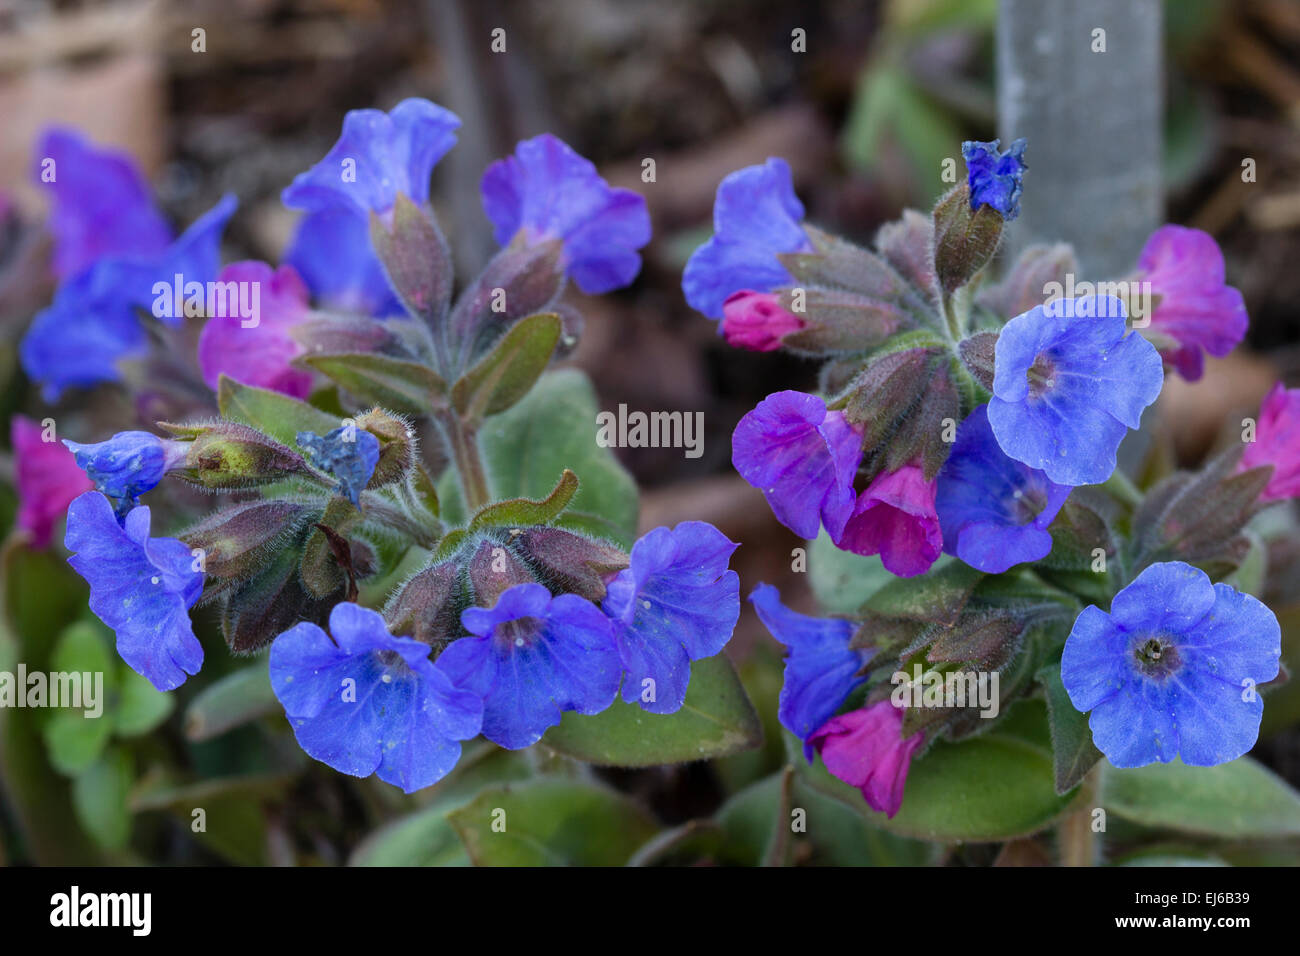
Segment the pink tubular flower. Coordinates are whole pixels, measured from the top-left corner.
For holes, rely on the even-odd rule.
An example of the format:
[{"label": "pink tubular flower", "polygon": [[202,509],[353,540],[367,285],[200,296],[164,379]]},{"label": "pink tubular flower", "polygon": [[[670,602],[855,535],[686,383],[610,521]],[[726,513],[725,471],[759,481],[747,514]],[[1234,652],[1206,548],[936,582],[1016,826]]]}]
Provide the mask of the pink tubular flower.
[{"label": "pink tubular flower", "polygon": [[50,542],[54,525],[65,513],[71,501],[94,486],[68,449],[51,435],[51,441],[45,441],[42,427],[36,422],[22,415],[14,415],[11,421],[11,441],[15,457],[16,484],[20,503],[17,518],[17,526],[29,535],[33,548],[44,549]]},{"label": "pink tubular flower", "polygon": [[724,301],[721,331],[730,345],[750,350],[764,352],[779,349],[783,336],[804,327],[803,321],[782,307],[777,294],[743,290],[732,294]]},{"label": "pink tubular flower", "polygon": [[895,575],[909,577],[925,573],[942,552],[943,538],[935,506],[936,482],[925,479],[922,469],[917,464],[910,464],[892,472],[881,472],[859,496],[841,535],[834,540],[841,549],[864,555],[880,554],[885,567]]},{"label": "pink tubular flower", "polygon": [[833,717],[811,735],[809,741],[820,753],[828,771],[837,778],[859,789],[870,808],[892,818],[900,809],[912,757],[923,741],[924,735],[921,731],[904,740],[901,735],[904,712],[887,699],[864,708]]},{"label": "pink tubular flower", "polygon": [[1235,288],[1225,284],[1225,266],[1222,254],[1213,238],[1203,231],[1174,225],[1166,225],[1156,230],[1148,239],[1137,262],[1141,280],[1150,281],[1152,294],[1158,300],[1151,316],[1151,329],[1175,340],[1180,347],[1163,353],[1164,357],[1185,380],[1196,381],[1203,373],[1205,352],[1217,357],[1226,356],[1244,337],[1249,322],[1241,293]]},{"label": "pink tubular flower", "polygon": [[221,373],[243,384],[265,388],[303,399],[310,394],[312,377],[309,371],[294,367],[289,363],[303,351],[290,334],[290,329],[310,315],[307,287],[292,266],[283,265],[274,270],[266,263],[245,260],[225,266],[218,277],[217,283],[238,283],[241,299],[235,300],[246,305],[256,304],[256,315],[250,318],[233,304],[206,322],[199,339],[198,358],[205,382],[215,390]]},{"label": "pink tubular flower", "polygon": [[1287,389],[1278,381],[1263,401],[1257,423],[1255,441],[1246,445],[1239,466],[1240,471],[1264,465],[1273,465],[1274,471],[1260,498],[1264,502],[1300,497],[1300,389]]}]

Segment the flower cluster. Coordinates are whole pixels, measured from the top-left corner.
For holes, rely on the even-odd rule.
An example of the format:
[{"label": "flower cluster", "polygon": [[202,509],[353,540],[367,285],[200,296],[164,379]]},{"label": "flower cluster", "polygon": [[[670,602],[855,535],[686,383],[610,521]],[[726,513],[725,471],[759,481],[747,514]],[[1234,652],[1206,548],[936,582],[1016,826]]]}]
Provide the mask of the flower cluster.
[{"label": "flower cluster", "polygon": [[[121,658],[160,690],[172,690],[201,669],[204,654],[189,613],[199,602],[220,604],[223,637],[238,654],[268,648],[271,685],[303,750],[344,774],[377,777],[408,792],[430,786],[452,771],[464,741],[480,735],[510,750],[533,745],[569,711],[593,716],[623,701],[653,715],[673,715],[685,705],[694,662],[720,654],[739,616],[739,580],[727,566],[736,545],[711,525],[694,521],[652,530],[623,550],[632,530],[620,519],[570,509],[580,486],[613,501],[627,492],[613,458],[575,463],[543,499],[505,492],[499,461],[477,445],[485,421],[526,401],[560,343],[566,280],[592,295],[632,283],[651,230],[643,198],[605,183],[592,164],[550,134],[532,138],[484,172],[480,194],[502,250],[453,302],[449,253],[429,203],[432,168],[455,144],[459,118],[429,101],[409,99],[391,110],[347,113],[338,143],[283,191],[284,205],[305,213],[283,263],[217,262],[217,240],[234,204],[226,203],[174,243],[137,170],[123,157],[56,130],[42,146],[59,164],[51,225],[61,286],[54,306],[38,317],[22,346],[26,369],[52,395],[67,387],[115,381],[158,400],[162,385],[124,376],[122,359],[159,360],[193,375],[164,399],[173,416],[154,431],[126,430],[98,443],[54,442],[34,421],[15,420],[24,528],[43,546],[66,506],[69,562],[90,586],[89,608],[115,632]],[[148,495],[168,500],[166,477],[237,498],[168,537],[154,537]],[[153,316],[169,327],[201,321],[201,330],[150,347],[141,315],[155,276],[168,282]],[[93,370],[61,326],[71,313],[115,346],[95,350]],[[426,419],[448,466],[435,480],[420,454],[415,419]],[[403,563],[409,573],[370,609],[360,588]],[[150,349],[197,341],[196,353],[151,355]]]},{"label": "flower cluster", "polygon": [[[770,633],[788,648],[779,720],[831,774],[858,788],[869,806],[892,817],[901,810],[908,768],[940,737],[955,742],[974,732],[981,714],[963,703],[935,713],[893,698],[887,688],[912,667],[940,682],[956,673],[1058,675],[1076,709],[1091,713],[1091,739],[1116,767],[1173,759],[1204,765],[1232,760],[1253,746],[1263,705],[1254,688],[1278,675],[1278,624],[1264,604],[1201,571],[1223,576],[1240,564],[1242,550],[1229,544],[1262,505],[1299,494],[1296,394],[1278,386],[1267,398],[1245,451],[1214,462],[1194,482],[1177,475],[1148,498],[1117,470],[1118,448],[1162,391],[1166,365],[1190,380],[1201,376],[1204,354],[1224,356],[1245,334],[1246,317],[1240,293],[1225,284],[1224,260],[1209,235],[1169,225],[1151,235],[1129,279],[1064,299],[1053,288],[1075,288],[1069,247],[1027,248],[999,284],[986,279],[1005,225],[1018,217],[1027,143],[1018,139],[1004,152],[997,142],[963,144],[968,180],[939,200],[930,218],[911,212],[881,230],[871,251],[827,235],[806,222],[786,164],[777,159],[730,174],[717,189],[714,236],[691,256],[682,281],[687,303],[715,320],[731,345],[758,351],[784,350],[822,360],[821,394],[776,391],[743,416],[733,434],[733,465],[765,497],[776,519],[803,539],[825,535],[840,551],[872,556],[897,577],[845,617],[813,618],[785,608],[776,589],[762,584],[749,597]],[[1034,684],[1008,675],[1000,704],[1027,696]],[[1077,784],[1087,766],[1058,775],[1060,793]]]}]

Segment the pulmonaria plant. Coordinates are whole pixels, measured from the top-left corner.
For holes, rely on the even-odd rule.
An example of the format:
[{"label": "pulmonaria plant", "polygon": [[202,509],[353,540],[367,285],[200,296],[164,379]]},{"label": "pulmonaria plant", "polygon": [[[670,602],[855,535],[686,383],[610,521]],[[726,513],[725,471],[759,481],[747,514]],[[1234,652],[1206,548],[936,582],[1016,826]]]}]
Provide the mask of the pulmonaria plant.
[{"label": "pulmonaria plant", "polygon": [[[1120,446],[1161,393],[1166,365],[1191,380],[1201,375],[1204,354],[1223,356],[1245,335],[1246,317],[1240,293],[1225,284],[1223,258],[1209,235],[1169,225],[1152,234],[1130,276],[1067,299],[1058,290],[1076,288],[1074,256],[1067,245],[1026,248],[995,282],[989,277],[1005,227],[1018,215],[1026,171],[1026,143],[1019,139],[1003,152],[997,142],[963,144],[969,179],[940,198],[929,217],[913,211],[881,229],[871,250],[829,235],[806,222],[786,164],[777,159],[730,174],[717,189],[714,236],[691,256],[682,282],[688,304],[719,322],[728,343],[757,351],[785,350],[821,363],[818,394],[777,391],[741,419],[733,435],[733,465],[762,494],[778,521],[806,540],[824,536],[835,549],[815,548],[811,570],[823,596],[856,576],[852,590],[870,595],[819,619],[787,609],[772,586],[760,585],[749,596],[770,633],[788,648],[778,717],[811,763],[816,759],[906,833],[933,833],[936,799],[960,804],[972,791],[958,775],[975,760],[977,730],[1049,743],[1055,771],[1035,797],[1045,820],[1060,812],[1100,758],[1125,769],[1175,759],[1205,767],[1247,753],[1258,736],[1266,686],[1279,674],[1280,630],[1270,609],[1238,588],[1256,533],[1246,525],[1268,503],[1300,495],[1295,393],[1275,388],[1243,448],[1229,449],[1196,474],[1172,474],[1143,491],[1116,468]],[[921,766],[930,782],[916,807],[906,797],[907,778]],[[852,555],[879,556],[890,581]],[[1150,312],[1137,310],[1143,282],[1150,284]]]},{"label": "pulmonaria plant", "polygon": [[[54,194],[55,265],[64,283],[22,343],[25,368],[52,396],[69,388],[117,382],[142,412],[164,410],[167,419],[92,443],[38,443],[26,419],[15,424],[20,476],[38,459],[48,479],[22,479],[24,525],[40,546],[68,500],[66,542],[72,565],[90,585],[90,609],[113,630],[122,659],[160,690],[175,689],[203,666],[205,627],[215,621],[233,653],[269,652],[270,685],[304,751],[344,774],[377,777],[408,792],[433,785],[456,767],[463,742],[480,735],[509,750],[544,743],[600,763],[637,763],[642,743],[590,752],[590,726],[558,726],[566,715],[618,724],[635,707],[651,745],[687,703],[697,662],[721,655],[739,615],[739,581],[728,565],[736,545],[708,523],[688,522],[635,537],[636,489],[608,450],[571,435],[595,419],[590,387],[576,371],[547,371],[556,354],[575,345],[578,316],[563,297],[569,278],[590,295],[618,289],[634,281],[651,227],[643,198],[605,183],[592,164],[550,134],[527,140],[481,178],[482,205],[502,249],[455,297],[450,250],[429,203],[432,168],[454,146],[460,119],[429,101],[410,99],[391,110],[347,113],[338,143],[283,191],[284,204],[305,214],[283,264],[217,262],[214,242],[228,205],[174,242],[136,169],[120,155],[97,152],[71,133],[50,134],[61,172]],[[744,731],[719,744],[679,739],[677,760],[754,745],[754,713],[743,693],[735,707]],[[212,512],[199,515],[181,483],[220,495]],[[724,657],[705,676],[736,683]],[[66,329],[92,326],[93,349]]]}]

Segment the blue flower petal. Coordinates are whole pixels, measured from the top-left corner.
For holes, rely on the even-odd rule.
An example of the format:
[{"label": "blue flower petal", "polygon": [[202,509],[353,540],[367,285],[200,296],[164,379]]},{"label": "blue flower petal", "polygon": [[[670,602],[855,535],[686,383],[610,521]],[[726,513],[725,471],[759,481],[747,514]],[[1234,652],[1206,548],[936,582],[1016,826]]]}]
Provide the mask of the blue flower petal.
[{"label": "blue flower petal", "polygon": [[794,281],[776,256],[781,253],[810,251],[813,247],[801,225],[805,210],[794,193],[789,166],[783,159],[769,158],[765,164],[747,167],[727,175],[718,187],[714,208],[715,235],[691,255],[683,274],[683,288],[688,304],[708,317],[722,318],[724,301],[734,292],[745,290],[768,292]]},{"label": "blue flower petal", "polygon": [[739,614],[739,582],[737,573],[728,569],[728,561],[737,546],[707,522],[683,522],[671,530],[661,527],[644,534],[633,546],[629,566],[609,582],[602,609],[616,624],[616,636],[624,670],[622,697],[627,704],[637,702],[650,713],[674,713],[683,706],[690,678],[690,662],[719,654],[733,633]]},{"label": "blue flower petal", "polygon": [[150,538],[150,508],[140,507],[127,514],[124,525],[120,525],[107,498],[94,491],[82,494],[69,505],[65,545],[75,553],[68,562],[90,584],[89,608],[116,633],[116,647],[123,660],[160,690],[171,690],[200,670],[204,651],[194,635],[188,612],[202,592],[203,574],[192,569],[193,557],[188,546],[174,539]]},{"label": "blue flower petal", "polygon": [[467,608],[462,614],[462,624],[473,636],[456,639],[438,658],[437,665],[458,686],[474,691],[484,698],[482,735],[508,749],[521,749],[538,741],[549,727],[558,724],[564,711],[592,714],[606,709],[615,699],[622,668],[610,621],[592,603],[569,593],[552,598],[544,586],[525,582],[505,590],[492,608]]},{"label": "blue flower petal", "polygon": [[370,212],[384,213],[392,209],[399,192],[417,203],[427,203],[432,168],[455,144],[460,121],[453,113],[426,100],[411,97],[398,104],[389,114],[375,109],[352,110],[345,114],[341,136],[324,158],[310,169],[298,175],[282,194],[282,202],[289,208],[315,212],[331,209],[348,209],[367,221]]},{"label": "blue flower petal", "polygon": [[331,209],[306,215],[298,224],[284,260],[298,271],[317,300],[326,307],[380,317],[405,316],[405,311],[392,289],[382,266],[371,245],[366,220],[347,210]]},{"label": "blue flower petal", "polygon": [[855,624],[849,620],[813,618],[790,610],[781,603],[778,589],[760,583],[749,596],[761,620],[772,636],[789,648],[779,700],[778,718],[784,727],[804,742],[804,756],[811,762],[814,749],[807,738],[831,718],[855,688],[866,679],[858,675],[875,653],[870,649],[851,649],[849,645],[855,630]]},{"label": "blue flower petal", "polygon": [[336,479],[338,492],[359,507],[359,496],[371,479],[378,461],[380,451],[378,439],[368,431],[352,426],[342,426],[322,436],[308,432],[298,432],[295,439],[311,464]]}]

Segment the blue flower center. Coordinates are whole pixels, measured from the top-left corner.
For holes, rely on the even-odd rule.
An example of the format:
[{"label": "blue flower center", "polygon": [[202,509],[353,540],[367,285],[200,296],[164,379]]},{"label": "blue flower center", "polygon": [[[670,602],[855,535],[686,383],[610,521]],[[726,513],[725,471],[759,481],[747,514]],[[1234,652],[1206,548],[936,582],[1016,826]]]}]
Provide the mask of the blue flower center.
[{"label": "blue flower center", "polygon": [[1163,680],[1179,669],[1181,664],[1180,656],[1177,647],[1167,634],[1155,634],[1137,638],[1133,646],[1134,659],[1139,671],[1147,676]]},{"label": "blue flower center", "polygon": [[1040,397],[1055,386],[1056,366],[1046,351],[1038,354],[1026,373],[1030,396],[1036,398]]},{"label": "blue flower center", "polygon": [[500,645],[517,648],[521,648],[531,644],[540,631],[542,623],[541,619],[534,617],[526,616],[519,618],[502,622],[496,625],[493,630],[494,636]]},{"label": "blue flower center", "polygon": [[375,657],[382,667],[384,672],[380,675],[380,680],[386,684],[413,676],[413,672],[399,653],[393,650],[375,651]]}]

